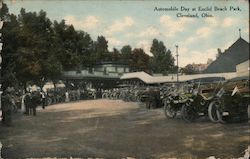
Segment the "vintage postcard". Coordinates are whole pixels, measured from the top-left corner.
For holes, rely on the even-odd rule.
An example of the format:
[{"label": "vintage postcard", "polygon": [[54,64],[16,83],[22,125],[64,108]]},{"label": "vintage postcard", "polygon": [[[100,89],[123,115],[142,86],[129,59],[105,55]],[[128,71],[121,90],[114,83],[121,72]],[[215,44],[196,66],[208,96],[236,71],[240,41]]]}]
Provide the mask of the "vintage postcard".
[{"label": "vintage postcard", "polygon": [[249,56],[249,0],[135,0],[0,0],[0,134],[0,158],[106,158],[122,159],[173,158],[206,158],[210,159],[235,158],[248,159],[250,151],[249,123],[250,119]]}]

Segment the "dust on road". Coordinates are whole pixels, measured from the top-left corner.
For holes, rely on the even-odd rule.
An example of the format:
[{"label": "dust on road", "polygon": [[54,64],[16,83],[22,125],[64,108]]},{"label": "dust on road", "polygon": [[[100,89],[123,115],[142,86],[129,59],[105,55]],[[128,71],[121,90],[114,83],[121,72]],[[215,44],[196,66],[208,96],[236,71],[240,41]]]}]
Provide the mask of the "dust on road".
[{"label": "dust on road", "polygon": [[186,158],[205,158],[209,156],[214,156],[222,158],[240,157],[244,155],[244,151],[249,144],[249,128],[248,123],[222,124],[214,124],[205,119],[192,123],[186,123],[179,119],[166,119],[162,109],[148,110],[141,104],[129,102],[124,102],[120,100],[101,100],[92,100],[73,103],[59,104],[47,107],[45,110],[39,109],[36,117],[17,114],[13,122],[13,127],[4,127],[0,126],[0,140],[3,144],[2,157],[7,158],[47,157],[91,157],[114,158],[132,157],[139,158],[167,158],[171,157]]}]

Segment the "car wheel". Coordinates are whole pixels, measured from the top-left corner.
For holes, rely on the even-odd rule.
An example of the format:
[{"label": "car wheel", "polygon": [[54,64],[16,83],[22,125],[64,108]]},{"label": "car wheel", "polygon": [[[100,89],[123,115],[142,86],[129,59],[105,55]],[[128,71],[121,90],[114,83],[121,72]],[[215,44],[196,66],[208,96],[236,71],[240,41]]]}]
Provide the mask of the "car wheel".
[{"label": "car wheel", "polygon": [[219,101],[215,100],[216,101],[212,101],[209,105],[208,109],[208,113],[209,119],[213,122],[218,122],[217,112],[218,110],[217,109],[219,105]]},{"label": "car wheel", "polygon": [[181,116],[184,121],[189,122],[193,122],[197,117],[197,113],[192,105],[186,103],[184,104],[183,105],[181,109]]},{"label": "car wheel", "polygon": [[164,102],[164,113],[167,118],[175,118],[176,116],[176,111],[171,107],[170,103],[168,103]]}]

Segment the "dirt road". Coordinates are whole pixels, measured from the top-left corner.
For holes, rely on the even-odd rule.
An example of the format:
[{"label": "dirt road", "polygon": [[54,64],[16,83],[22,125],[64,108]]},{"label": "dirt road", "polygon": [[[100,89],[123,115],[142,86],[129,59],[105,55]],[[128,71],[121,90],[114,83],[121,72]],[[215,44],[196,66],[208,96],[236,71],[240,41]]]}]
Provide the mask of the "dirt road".
[{"label": "dirt road", "polygon": [[166,119],[163,113],[162,109],[148,110],[142,105],[135,103],[125,102],[118,100],[93,100],[49,106],[45,110],[39,109],[36,117],[17,114],[13,122],[15,124],[11,127],[6,127],[0,126],[0,140],[3,144],[2,157],[7,158],[47,157],[91,157],[114,158],[134,157],[137,158],[167,158],[172,157],[185,158],[189,157],[196,158],[205,158],[209,156],[214,156],[222,158],[240,157],[243,156],[243,152],[249,144],[249,128],[248,123],[224,124],[214,124],[205,119],[200,120],[194,123],[186,123],[179,119]]}]

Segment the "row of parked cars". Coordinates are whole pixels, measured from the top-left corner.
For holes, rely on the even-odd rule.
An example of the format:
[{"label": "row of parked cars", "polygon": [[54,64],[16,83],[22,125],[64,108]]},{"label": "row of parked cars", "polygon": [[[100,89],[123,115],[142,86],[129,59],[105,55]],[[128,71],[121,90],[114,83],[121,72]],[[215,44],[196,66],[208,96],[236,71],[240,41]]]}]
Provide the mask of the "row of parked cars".
[{"label": "row of parked cars", "polygon": [[180,114],[181,118],[188,122],[192,122],[201,116],[208,116],[212,122],[229,122],[247,120],[250,114],[250,108],[249,101],[250,97],[249,84],[249,77],[240,77],[242,78],[237,78],[227,81],[223,81],[211,83],[196,83],[192,85],[190,91],[181,91],[178,93],[166,95],[168,96],[164,101],[164,110],[166,117],[171,118],[175,118],[178,112]]},{"label": "row of parked cars", "polygon": [[158,86],[139,86],[141,87],[128,86],[113,90],[109,90],[109,94],[102,98],[121,99],[125,101],[141,102],[145,103],[146,107],[150,109],[153,108],[163,107],[164,113],[167,118],[175,118],[180,117],[187,122],[191,122],[202,116],[207,116],[213,122],[228,122],[241,121],[246,120],[250,118],[250,106],[249,102],[250,98],[249,77],[239,77],[226,81],[220,78],[200,79],[195,80],[177,84],[166,84]]}]

